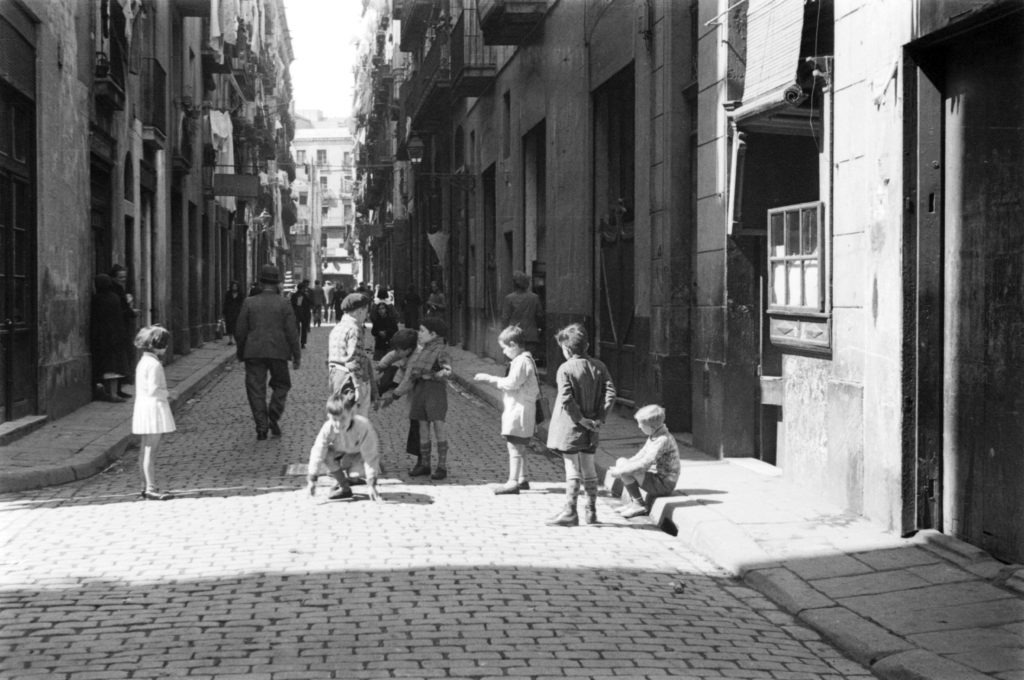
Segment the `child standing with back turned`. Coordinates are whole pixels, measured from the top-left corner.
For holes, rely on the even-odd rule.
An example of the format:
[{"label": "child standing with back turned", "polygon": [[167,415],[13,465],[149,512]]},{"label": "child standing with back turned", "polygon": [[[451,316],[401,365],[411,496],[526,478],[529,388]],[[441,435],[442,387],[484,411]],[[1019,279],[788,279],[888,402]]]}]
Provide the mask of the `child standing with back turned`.
[{"label": "child standing with back turned", "polygon": [[581,482],[588,498],[585,518],[588,525],[597,523],[596,502],[598,481],[594,457],[599,439],[598,430],[613,407],[616,393],[609,369],[600,361],[586,355],[590,343],[582,324],[574,323],[560,330],[555,337],[566,360],[557,370],[557,392],[548,431],[547,448],[562,454],[566,472],[566,503],[564,509],[546,524],[557,526],[576,526],[580,523],[576,508]]},{"label": "child standing with back turned", "polygon": [[139,331],[133,344],[144,352],[136,367],[135,382],[135,398],[132,422],[132,433],[141,435],[139,463],[143,476],[144,483],[140,496],[147,500],[167,500],[173,498],[172,494],[159,490],[155,483],[155,458],[163,433],[174,432],[176,427],[169,403],[165,376],[160,357],[165,353],[170,337],[170,332],[160,326],[147,326]]},{"label": "child standing with back turned", "polygon": [[507,376],[500,377],[484,373],[476,373],[474,380],[491,383],[502,391],[503,410],[501,420],[501,433],[506,440],[509,458],[509,477],[506,484],[494,490],[495,495],[518,494],[522,490],[530,489],[526,474],[525,453],[535,429],[536,400],[539,396],[539,385],[536,367],[532,354],[525,349],[526,337],[522,327],[514,325],[505,328],[498,336],[498,342],[505,356],[512,360]]}]

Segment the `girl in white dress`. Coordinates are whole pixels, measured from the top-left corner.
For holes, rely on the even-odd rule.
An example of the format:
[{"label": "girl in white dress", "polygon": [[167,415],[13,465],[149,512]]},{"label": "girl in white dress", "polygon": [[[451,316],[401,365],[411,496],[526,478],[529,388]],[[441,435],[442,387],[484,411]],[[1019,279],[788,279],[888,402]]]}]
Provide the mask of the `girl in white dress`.
[{"label": "girl in white dress", "polygon": [[176,426],[168,400],[168,393],[164,372],[160,358],[166,351],[170,337],[169,331],[158,325],[146,327],[139,331],[133,344],[144,352],[136,367],[135,386],[135,399],[132,423],[132,433],[141,435],[139,462],[144,478],[144,486],[141,493],[142,498],[148,500],[167,500],[173,497],[170,493],[160,491],[154,483],[154,460],[163,433],[175,431]]}]

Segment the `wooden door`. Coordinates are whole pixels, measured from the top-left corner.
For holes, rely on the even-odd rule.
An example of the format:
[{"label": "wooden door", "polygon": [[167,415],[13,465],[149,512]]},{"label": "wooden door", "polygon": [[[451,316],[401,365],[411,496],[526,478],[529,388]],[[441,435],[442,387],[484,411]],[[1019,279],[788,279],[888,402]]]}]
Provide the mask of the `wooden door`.
[{"label": "wooden door", "polygon": [[945,529],[1007,561],[1024,561],[1024,377],[1024,142],[1024,87],[1024,19],[1020,14],[969,35],[944,50],[942,98],[944,154],[944,383],[943,464]]},{"label": "wooden door", "polygon": [[37,398],[36,312],[35,290],[36,270],[35,257],[36,225],[34,188],[35,108],[32,102],[0,81],[0,423],[35,413]]}]

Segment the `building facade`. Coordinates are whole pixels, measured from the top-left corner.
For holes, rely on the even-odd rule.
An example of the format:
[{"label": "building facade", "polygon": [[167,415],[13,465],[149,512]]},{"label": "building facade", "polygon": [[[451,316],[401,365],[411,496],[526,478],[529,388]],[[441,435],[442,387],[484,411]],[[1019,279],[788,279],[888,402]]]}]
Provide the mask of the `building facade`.
[{"label": "building facade", "polygon": [[450,341],[496,358],[501,303],[515,270],[528,271],[545,304],[549,358],[553,330],[579,320],[593,333],[592,351],[610,366],[625,404],[663,403],[672,429],[692,432],[694,445],[715,456],[756,458],[778,467],[785,476],[902,534],[931,527],[967,540],[1006,560],[1024,560],[1024,433],[1017,421],[1020,325],[1020,181],[1024,169],[1020,73],[1024,59],[1021,0],[702,0],[698,1],[384,0],[368,4],[369,28],[362,91],[359,214],[403,217],[367,222],[366,233],[394,243],[390,277],[409,276],[416,286],[441,281],[449,300]]},{"label": "building facade", "polygon": [[284,240],[271,233],[280,215],[267,209],[266,227],[256,217],[261,199],[272,209],[273,197],[259,189],[258,174],[287,153],[291,94],[287,65],[292,60],[283,5],[279,0],[239,2],[236,13],[212,16],[210,0],[38,1],[0,1],[0,85],[4,133],[0,148],[0,254],[0,283],[5,322],[0,334],[0,422],[15,425],[24,418],[59,417],[93,399],[89,312],[94,276],[117,264],[126,265],[139,326],[159,322],[172,331],[172,354],[182,354],[216,337],[221,298],[229,280],[251,280],[254,264],[277,261]]},{"label": "building facade", "polygon": [[296,260],[293,272],[298,279],[330,281],[352,291],[362,275],[361,262],[354,238],[355,208],[353,194],[355,182],[354,141],[347,119],[325,117],[318,111],[300,111],[296,117],[297,127],[291,150],[296,164],[296,180],[292,195],[297,196],[299,221],[295,226]]}]

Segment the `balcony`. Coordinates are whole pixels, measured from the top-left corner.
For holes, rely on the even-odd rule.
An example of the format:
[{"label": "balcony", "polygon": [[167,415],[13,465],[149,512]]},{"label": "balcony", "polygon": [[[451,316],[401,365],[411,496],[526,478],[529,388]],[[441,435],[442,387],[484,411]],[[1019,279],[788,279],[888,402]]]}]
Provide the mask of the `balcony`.
[{"label": "balcony", "polygon": [[117,111],[124,110],[125,104],[124,75],[124,64],[118,44],[115,39],[111,44],[111,52],[109,56],[103,52],[96,53],[93,93],[97,105],[101,108]]},{"label": "balcony", "polygon": [[148,57],[143,59],[141,79],[142,94],[141,111],[144,144],[156,149],[164,149],[167,132],[167,97],[166,72],[156,58]]},{"label": "balcony", "polygon": [[404,108],[412,120],[412,128],[417,129],[425,129],[435,127],[447,120],[450,107],[451,81],[451,71],[448,41],[435,40],[417,72],[413,73],[403,89],[407,96]]},{"label": "balcony", "polygon": [[478,7],[485,45],[522,45],[531,33],[544,19],[547,9],[547,2],[543,0],[479,0]]},{"label": "balcony", "polygon": [[401,19],[400,50],[413,53],[415,47],[423,41],[435,4],[440,5],[439,0],[405,0],[400,5],[396,3],[395,10],[396,16]]},{"label": "balcony", "polygon": [[498,53],[501,48],[486,46],[477,19],[477,11],[473,8],[463,10],[451,34],[451,62],[452,94],[454,98],[477,97],[484,93],[493,82],[497,71]]}]

